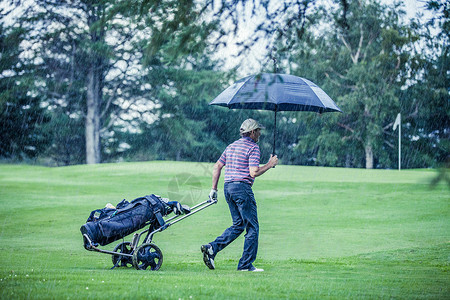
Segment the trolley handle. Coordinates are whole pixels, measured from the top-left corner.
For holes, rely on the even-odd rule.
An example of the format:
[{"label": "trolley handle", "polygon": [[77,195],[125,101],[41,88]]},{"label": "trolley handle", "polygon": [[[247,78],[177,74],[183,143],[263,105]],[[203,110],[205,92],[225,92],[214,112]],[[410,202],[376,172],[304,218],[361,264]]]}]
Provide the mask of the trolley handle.
[{"label": "trolley handle", "polygon": [[208,207],[212,205],[217,203],[217,200],[213,200],[209,199],[205,201],[200,203],[192,208],[194,210],[187,214],[183,216],[176,216],[172,217],[166,221],[165,225],[155,230],[148,235],[145,242],[147,243],[151,242],[154,234],[158,232],[160,232],[166,229],[172,225]]}]

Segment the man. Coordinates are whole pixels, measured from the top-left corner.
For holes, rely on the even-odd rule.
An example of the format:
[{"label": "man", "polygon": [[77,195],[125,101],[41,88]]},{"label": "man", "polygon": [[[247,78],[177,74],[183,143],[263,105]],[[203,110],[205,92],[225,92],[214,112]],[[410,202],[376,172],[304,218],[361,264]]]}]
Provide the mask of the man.
[{"label": "man", "polygon": [[201,247],[205,264],[211,269],[215,269],[214,259],[218,252],[223,249],[237,238],[245,229],[246,231],[243,254],[239,262],[237,269],[241,271],[254,271],[258,272],[265,271],[252,266],[257,254],[258,246],[259,225],[257,215],[257,207],[252,189],[252,185],[256,177],[262,175],[268,170],[274,167],[278,162],[277,156],[271,156],[269,162],[261,167],[259,166],[260,160],[260,150],[257,144],[263,128],[259,123],[252,119],[247,119],[242,124],[240,128],[241,138],[228,146],[214,166],[212,178],[212,189],[209,196],[212,199],[217,199],[217,184],[223,167],[225,166],[224,193],[232,217],[233,225],[224,231],[222,235],[217,237],[215,241]]}]

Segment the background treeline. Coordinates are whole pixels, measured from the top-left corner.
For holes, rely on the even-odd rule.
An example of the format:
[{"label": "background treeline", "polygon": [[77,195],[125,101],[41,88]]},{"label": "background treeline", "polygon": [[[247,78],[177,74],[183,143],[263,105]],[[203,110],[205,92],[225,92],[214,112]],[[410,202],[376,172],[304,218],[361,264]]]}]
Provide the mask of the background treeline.
[{"label": "background treeline", "polygon": [[234,70],[225,71],[223,58],[216,55],[243,26],[242,15],[259,25],[249,39],[237,44],[243,65],[254,47],[267,47],[267,56],[259,62],[261,72],[273,72],[275,66],[280,73],[288,73],[310,79],[324,89],[345,113],[341,114],[319,114],[296,112],[281,112],[278,119],[278,154],[283,164],[378,168],[397,168],[397,133],[391,129],[397,113],[402,112],[402,168],[435,167],[449,159],[449,2],[430,0],[424,4],[430,16],[405,20],[401,3],[386,5],[373,0],[321,2],[317,0],[297,1],[292,0],[276,1],[225,0],[221,1],[84,0],[72,1],[35,0],[31,1],[9,1],[1,7],[0,38],[0,157],[5,161],[23,161],[51,165],[150,160],[215,161],[228,143],[238,138],[238,127],[248,116],[258,120],[268,128],[260,143],[265,161],[272,150],[273,113],[266,111],[231,110],[208,106],[209,102],[231,83],[243,75]]}]

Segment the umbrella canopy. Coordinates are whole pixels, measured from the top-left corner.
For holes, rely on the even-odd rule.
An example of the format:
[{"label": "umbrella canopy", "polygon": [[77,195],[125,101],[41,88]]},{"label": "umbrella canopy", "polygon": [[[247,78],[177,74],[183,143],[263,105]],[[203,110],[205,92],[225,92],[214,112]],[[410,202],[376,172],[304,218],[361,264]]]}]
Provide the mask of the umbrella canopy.
[{"label": "umbrella canopy", "polygon": [[269,110],[275,111],[275,118],[273,150],[273,154],[275,154],[276,135],[276,115],[277,111],[309,111],[322,113],[325,112],[342,112],[328,95],[314,83],[306,79],[292,75],[280,74],[264,73],[250,76],[237,81],[226,89],[213,100],[209,105],[217,105],[227,107],[231,109],[246,109]]},{"label": "umbrella canopy", "polygon": [[227,107],[231,109],[257,109],[277,111],[311,111],[320,113],[325,112],[341,111],[330,97],[320,88],[312,82],[306,79],[292,75],[263,73],[263,74],[249,76],[238,81],[226,89],[213,100],[209,105],[217,105]]}]

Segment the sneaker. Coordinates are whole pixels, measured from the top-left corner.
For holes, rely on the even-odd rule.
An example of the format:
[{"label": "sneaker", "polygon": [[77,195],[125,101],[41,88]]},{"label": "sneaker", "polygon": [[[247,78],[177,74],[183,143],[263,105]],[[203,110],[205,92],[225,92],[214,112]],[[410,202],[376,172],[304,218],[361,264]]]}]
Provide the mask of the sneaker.
[{"label": "sneaker", "polygon": [[203,254],[203,259],[206,266],[210,269],[215,269],[214,260],[214,253],[211,245],[209,244],[205,245],[203,245],[201,246],[201,250]]},{"label": "sneaker", "polygon": [[264,272],[264,269],[260,269],[252,266],[252,268],[246,269],[242,269],[238,271],[242,271],[257,272]]}]

